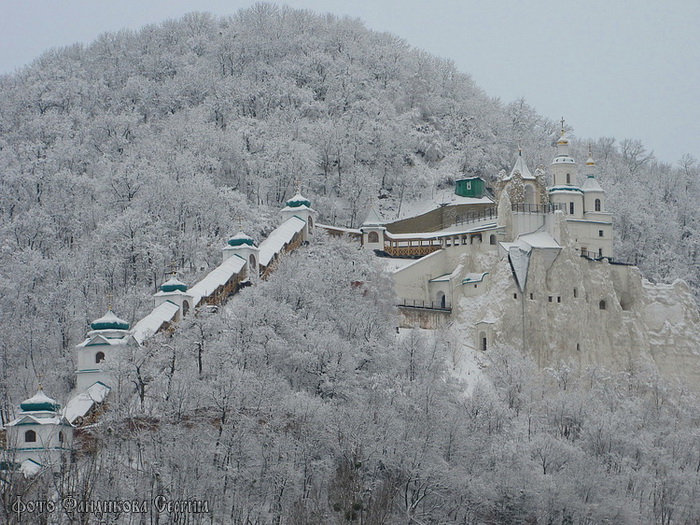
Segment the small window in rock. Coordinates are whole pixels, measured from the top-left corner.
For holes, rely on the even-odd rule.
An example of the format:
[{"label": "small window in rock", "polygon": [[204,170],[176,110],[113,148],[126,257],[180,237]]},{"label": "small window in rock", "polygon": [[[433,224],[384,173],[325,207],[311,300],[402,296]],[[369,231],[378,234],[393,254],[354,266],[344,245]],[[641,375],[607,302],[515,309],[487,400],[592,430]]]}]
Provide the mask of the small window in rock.
[{"label": "small window in rock", "polygon": [[599,309],[601,310],[605,310],[606,308],[606,304],[605,300],[601,300],[599,303]]},{"label": "small window in rock", "polygon": [[548,296],[548,302],[551,302],[549,303],[553,302],[553,298],[552,296]]},{"label": "small window in rock", "polygon": [[530,293],[530,300],[534,300],[534,294],[532,293]]},{"label": "small window in rock", "polygon": [[573,297],[575,298],[579,297],[578,296],[577,288],[574,288],[573,291]]},{"label": "small window in rock", "polygon": [[557,302],[560,303],[561,303],[561,298],[559,295],[557,298]]},{"label": "small window in rock", "polygon": [[576,345],[576,350],[579,351],[580,351],[580,345],[578,342]]},{"label": "small window in rock", "polygon": [[514,299],[517,299],[518,298],[518,294],[516,293],[514,293],[513,296]]}]

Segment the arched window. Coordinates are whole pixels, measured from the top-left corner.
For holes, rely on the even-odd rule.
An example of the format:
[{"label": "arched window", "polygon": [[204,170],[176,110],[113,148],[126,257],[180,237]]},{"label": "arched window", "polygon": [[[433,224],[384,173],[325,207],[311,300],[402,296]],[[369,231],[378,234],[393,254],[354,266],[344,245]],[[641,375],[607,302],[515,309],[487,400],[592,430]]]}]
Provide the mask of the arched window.
[{"label": "arched window", "polygon": [[578,293],[577,288],[574,288],[573,291],[573,297],[576,298],[578,297]]},{"label": "arched window", "polygon": [[487,338],[485,332],[480,332],[479,339],[480,337],[480,345],[481,349],[483,352],[487,351]]},{"label": "arched window", "polygon": [[595,199],[594,205],[596,213],[601,211],[601,200],[599,199]]},{"label": "arched window", "polygon": [[525,191],[524,200],[525,204],[535,204],[535,190],[533,186],[529,184],[525,185]]},{"label": "arched window", "polygon": [[601,310],[605,310],[606,308],[606,304],[605,300],[600,300],[599,305],[599,309]]},{"label": "arched window", "polygon": [[489,240],[489,244],[492,245],[496,245],[496,236],[495,234],[491,234]]},{"label": "arched window", "polygon": [[183,317],[186,316],[190,308],[189,302],[185,300],[184,299],[182,307],[182,311]]},{"label": "arched window", "polygon": [[570,202],[569,210],[569,214],[573,215],[575,212],[575,206],[574,202]]},{"label": "arched window", "polygon": [[105,356],[104,352],[100,352],[102,351],[98,352],[97,352],[95,356],[95,363],[99,364],[100,363],[104,361],[105,357]]},{"label": "arched window", "polygon": [[249,257],[249,263],[252,268],[256,268],[256,263],[257,265],[256,259],[254,254],[251,254]]},{"label": "arched window", "polygon": [[314,225],[313,224],[313,220],[312,216],[309,216],[308,219],[309,233],[312,233],[311,229],[312,229]]},{"label": "arched window", "polygon": [[32,430],[27,430],[24,435],[24,439],[26,443],[33,443],[37,441],[36,431]]},{"label": "arched window", "polygon": [[59,431],[58,435],[58,439],[59,443],[63,443],[64,441],[64,436],[62,431]]},{"label": "arched window", "polygon": [[567,173],[566,176],[566,184],[570,184],[571,182],[571,180],[570,173]]},{"label": "arched window", "polygon": [[376,232],[373,231],[368,234],[368,242],[371,243],[378,243],[379,241],[379,237],[377,232]]}]

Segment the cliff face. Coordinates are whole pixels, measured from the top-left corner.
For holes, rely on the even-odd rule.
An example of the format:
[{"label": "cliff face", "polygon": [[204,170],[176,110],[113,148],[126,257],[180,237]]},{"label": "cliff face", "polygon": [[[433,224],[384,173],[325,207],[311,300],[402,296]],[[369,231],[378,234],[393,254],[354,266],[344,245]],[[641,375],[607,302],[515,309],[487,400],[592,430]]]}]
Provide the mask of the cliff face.
[{"label": "cliff face", "polygon": [[[614,265],[604,261],[593,261],[580,257],[571,247],[564,247],[552,264],[544,250],[532,249],[524,291],[517,286],[507,257],[492,262],[490,280],[484,295],[472,298],[462,298],[455,314],[460,324],[471,326],[490,326],[492,340],[489,344],[508,345],[532,355],[541,367],[551,366],[560,362],[576,364],[581,368],[599,367],[632,372],[645,369],[657,370],[666,379],[680,379],[700,386],[700,318],[689,287],[681,280],[670,284],[653,284],[643,279],[639,270],[635,266]],[[481,347],[479,327],[474,332],[475,346]]]}]

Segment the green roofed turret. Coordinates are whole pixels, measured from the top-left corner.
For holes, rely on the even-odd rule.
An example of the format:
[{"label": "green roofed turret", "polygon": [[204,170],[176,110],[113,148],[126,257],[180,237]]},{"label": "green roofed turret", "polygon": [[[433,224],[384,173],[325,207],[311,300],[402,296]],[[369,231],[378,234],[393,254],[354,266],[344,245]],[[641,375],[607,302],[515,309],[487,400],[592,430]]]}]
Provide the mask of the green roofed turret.
[{"label": "green roofed turret", "polygon": [[41,411],[58,412],[60,409],[60,405],[57,401],[46,396],[40,386],[36,394],[32,397],[24,401],[20,405],[20,409],[25,412],[36,412]]},{"label": "green roofed turret", "polygon": [[293,208],[304,206],[311,209],[311,201],[306,198],[299,193],[298,193],[286,202],[286,206]]},{"label": "green roofed turret", "polygon": [[160,286],[160,290],[163,292],[172,292],[177,291],[186,292],[188,289],[187,285],[180,281],[174,276]]},{"label": "green roofed turret", "polygon": [[91,325],[92,330],[128,330],[130,326],[129,323],[117,317],[110,308],[104,316],[92,322]]},{"label": "green roofed turret", "polygon": [[254,240],[249,236],[243,232],[239,232],[227,241],[228,245],[233,247],[246,245],[250,246],[254,246]]}]

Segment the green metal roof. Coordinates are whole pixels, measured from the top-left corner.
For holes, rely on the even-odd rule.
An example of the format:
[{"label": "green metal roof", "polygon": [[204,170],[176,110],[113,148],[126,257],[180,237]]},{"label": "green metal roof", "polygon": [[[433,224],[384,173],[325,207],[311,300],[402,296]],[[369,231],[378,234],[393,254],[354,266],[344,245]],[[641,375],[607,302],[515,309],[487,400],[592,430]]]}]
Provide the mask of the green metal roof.
[{"label": "green metal roof", "polygon": [[186,292],[189,287],[174,277],[173,277],[161,285],[160,290],[163,292],[172,292],[177,291]]},{"label": "green metal roof", "polygon": [[110,310],[104,315],[104,316],[96,320],[91,323],[91,328],[94,330],[111,330],[109,329],[128,330],[129,328],[129,323],[119,318]]}]

